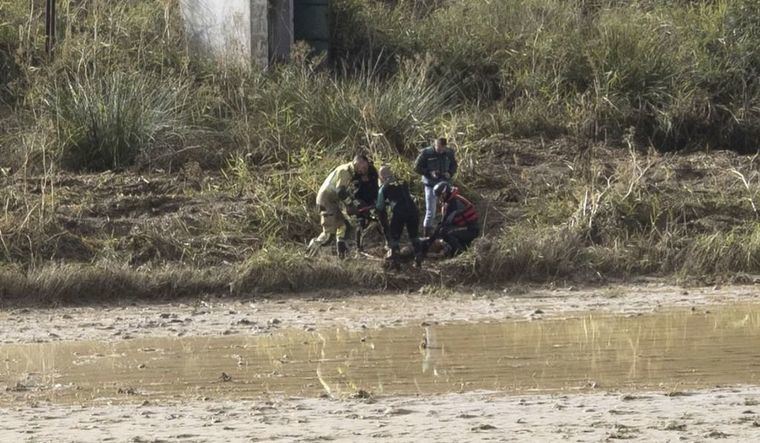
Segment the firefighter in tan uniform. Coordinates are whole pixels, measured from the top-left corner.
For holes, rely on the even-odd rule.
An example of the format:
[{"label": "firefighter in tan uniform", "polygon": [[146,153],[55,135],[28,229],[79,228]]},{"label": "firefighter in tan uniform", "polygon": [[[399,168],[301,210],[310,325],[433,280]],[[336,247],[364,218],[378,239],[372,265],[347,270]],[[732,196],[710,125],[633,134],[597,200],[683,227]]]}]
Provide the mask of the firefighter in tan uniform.
[{"label": "firefighter in tan uniform", "polygon": [[336,245],[338,256],[344,259],[348,250],[346,241],[352,232],[352,227],[347,217],[343,212],[344,207],[350,216],[356,211],[352,200],[355,192],[354,185],[354,174],[362,175],[366,174],[369,166],[366,156],[357,155],[352,162],[341,165],[334,169],[327,177],[318,191],[316,201],[320,214],[320,220],[322,231],[319,236],[311,240],[308,246],[308,252],[313,255],[320,247],[328,245],[337,235]]}]

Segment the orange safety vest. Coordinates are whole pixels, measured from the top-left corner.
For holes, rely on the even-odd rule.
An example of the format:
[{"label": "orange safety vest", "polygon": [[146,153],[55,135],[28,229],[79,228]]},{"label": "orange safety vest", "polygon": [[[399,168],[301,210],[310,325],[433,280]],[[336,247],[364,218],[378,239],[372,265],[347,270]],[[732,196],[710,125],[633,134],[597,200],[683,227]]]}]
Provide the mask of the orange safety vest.
[{"label": "orange safety vest", "polygon": [[464,227],[470,224],[478,221],[478,212],[474,205],[464,197],[458,194],[457,190],[454,189],[442,209],[442,216],[445,216],[448,205],[451,200],[456,199],[464,205],[465,209],[452,220],[453,224],[458,227]]}]

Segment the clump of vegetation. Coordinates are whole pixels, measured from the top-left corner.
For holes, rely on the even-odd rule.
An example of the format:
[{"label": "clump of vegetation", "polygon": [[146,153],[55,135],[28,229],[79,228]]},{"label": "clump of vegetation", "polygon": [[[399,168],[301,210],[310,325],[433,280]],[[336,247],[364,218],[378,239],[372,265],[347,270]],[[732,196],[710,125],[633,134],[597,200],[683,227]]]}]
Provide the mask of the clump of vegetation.
[{"label": "clump of vegetation", "polygon": [[[249,155],[259,164],[289,164],[305,153],[309,155],[343,155],[361,145],[389,153],[409,152],[409,148],[423,142],[433,123],[451,109],[453,89],[443,83],[428,81],[426,62],[408,63],[393,79],[382,79],[370,68],[349,78],[338,78],[332,73],[318,69],[313,62],[304,61],[302,65],[288,65],[274,68],[273,72],[245,75],[240,80],[243,87],[232,90],[223,89],[222,93],[232,105],[213,117],[229,136],[237,154]],[[214,85],[223,88],[227,85]]]},{"label": "clump of vegetation", "polygon": [[125,168],[133,165],[139,156],[154,156],[165,153],[166,147],[183,142],[187,131],[186,111],[188,98],[188,85],[180,81],[162,81],[145,74],[129,74],[120,72],[93,76],[70,76],[55,84],[50,90],[46,101],[59,145],[62,167],[71,170],[99,171]]},{"label": "clump of vegetation", "polygon": [[360,287],[368,289],[381,289],[387,286],[387,278],[379,268],[368,268],[364,263],[343,263],[333,260],[322,260],[312,261],[305,257],[301,250],[290,250],[277,246],[265,248],[253,256],[246,262],[232,288],[236,291],[246,293],[255,291],[272,292],[296,292],[311,291],[329,288],[353,288]]},{"label": "clump of vegetation", "polygon": [[[747,151],[756,150],[757,118],[754,110],[760,98],[756,74],[758,61],[747,44],[757,44],[757,25],[751,18],[756,3],[750,0],[722,1],[703,3],[675,3],[667,1],[600,1],[522,0],[472,3],[461,1],[434,4],[423,14],[415,13],[423,2],[365,2],[338,0],[336,8],[364,25],[349,30],[339,27],[337,47],[356,57],[401,58],[426,54],[431,58],[433,77],[450,79],[459,86],[461,100],[499,110],[501,127],[520,136],[555,136],[569,134],[582,139],[619,143],[630,127],[635,127],[639,142],[666,151],[709,146]],[[364,43],[361,50],[353,47],[359,42]],[[396,63],[384,64],[390,71]]]}]

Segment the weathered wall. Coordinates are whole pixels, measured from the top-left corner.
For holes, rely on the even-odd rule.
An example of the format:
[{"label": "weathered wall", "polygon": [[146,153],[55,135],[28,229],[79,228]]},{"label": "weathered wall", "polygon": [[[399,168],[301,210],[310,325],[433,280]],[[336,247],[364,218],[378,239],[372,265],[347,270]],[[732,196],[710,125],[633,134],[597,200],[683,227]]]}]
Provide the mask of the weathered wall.
[{"label": "weathered wall", "polygon": [[256,63],[265,67],[268,60],[268,0],[181,0],[181,7],[189,42],[194,50],[201,54],[205,54],[222,63],[236,63],[249,64]]},{"label": "weathered wall", "polygon": [[329,0],[294,0],[294,37],[297,41],[301,40],[307,42],[314,50],[327,52],[329,48]]},{"label": "weathered wall", "polygon": [[288,59],[290,52],[290,48],[294,40],[293,26],[294,18],[293,0],[269,0],[269,17],[268,21],[269,41],[269,50],[270,60],[282,61]]}]

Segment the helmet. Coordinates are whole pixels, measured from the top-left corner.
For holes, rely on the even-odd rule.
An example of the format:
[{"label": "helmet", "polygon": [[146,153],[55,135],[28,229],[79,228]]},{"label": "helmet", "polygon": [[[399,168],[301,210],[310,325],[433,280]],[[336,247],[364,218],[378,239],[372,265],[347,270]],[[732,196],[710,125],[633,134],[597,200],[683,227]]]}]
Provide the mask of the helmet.
[{"label": "helmet", "polygon": [[449,183],[444,181],[439,183],[435,185],[433,189],[434,193],[437,197],[439,197],[443,196],[443,198],[447,198],[449,194],[450,194],[452,189],[450,184]]}]

